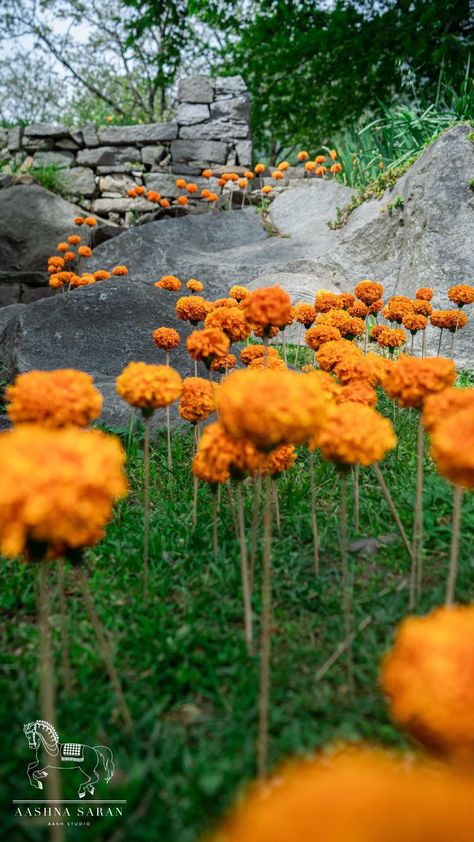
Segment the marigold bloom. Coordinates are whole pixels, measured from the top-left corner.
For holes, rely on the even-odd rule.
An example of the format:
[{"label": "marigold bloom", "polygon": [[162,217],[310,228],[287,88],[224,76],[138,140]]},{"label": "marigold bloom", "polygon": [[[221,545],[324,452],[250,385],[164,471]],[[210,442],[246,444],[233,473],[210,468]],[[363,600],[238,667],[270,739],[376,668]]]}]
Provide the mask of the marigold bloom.
[{"label": "marigold bloom", "polygon": [[117,276],[123,276],[128,275],[128,270],[126,266],[122,265],[118,265],[112,269],[112,275]]},{"label": "marigold bloom", "polygon": [[224,373],[229,371],[236,366],[237,359],[235,355],[230,353],[222,357],[216,357],[211,364],[211,371],[218,371]]},{"label": "marigold bloom", "polygon": [[105,525],[111,517],[113,502],[126,495],[127,489],[123,468],[126,457],[118,440],[97,430],[83,430],[72,427],[61,429],[48,429],[41,425],[23,424],[0,435],[0,552],[7,556],[30,555],[33,542],[37,547],[44,546],[48,553],[56,556],[64,554],[69,550],[93,545],[103,537]]},{"label": "marigold bloom", "polygon": [[177,291],[181,289],[181,282],[176,276],[170,275],[165,275],[160,278],[160,280],[154,283],[154,287],[165,289],[169,291]]},{"label": "marigold bloom", "polygon": [[323,457],[327,460],[342,465],[360,464],[368,466],[383,459],[387,453],[395,447],[397,439],[390,421],[382,416],[373,408],[357,403],[344,403],[339,405],[317,437],[317,442]]},{"label": "marigold bloom", "polygon": [[278,285],[256,289],[242,301],[242,308],[248,323],[254,326],[261,326],[266,332],[272,327],[280,328],[286,325],[291,315],[291,300],[287,293]]},{"label": "marigold bloom", "polygon": [[184,178],[180,177],[175,180],[175,184],[177,188],[181,189],[185,189],[186,187],[186,181]]},{"label": "marigold bloom", "polygon": [[433,326],[453,332],[463,328],[467,323],[467,317],[465,313],[459,310],[433,310],[430,317],[430,321]]},{"label": "marigold bloom", "polygon": [[248,182],[246,178],[240,178],[238,182],[239,187],[243,190],[244,190],[247,188],[248,184]]},{"label": "marigold bloom", "polygon": [[206,420],[216,409],[215,394],[217,386],[206,379],[199,377],[188,377],[183,380],[183,388],[178,408],[180,416],[187,421],[193,424]]},{"label": "marigold bloom", "polygon": [[363,335],[365,331],[365,325],[364,321],[360,318],[356,317],[351,317],[347,326],[347,329],[343,331],[343,335],[352,338]]},{"label": "marigold bloom", "polygon": [[339,339],[325,342],[319,348],[316,354],[316,358],[319,366],[323,371],[330,371],[343,359],[348,355],[361,355],[360,350],[351,341],[344,339]]},{"label": "marigold bloom", "polygon": [[201,292],[204,288],[204,284],[198,280],[193,278],[186,283],[187,290],[188,289],[193,292]]},{"label": "marigold bloom", "polygon": [[267,194],[271,193],[273,189],[272,186],[268,185],[264,185],[261,189],[262,194]]},{"label": "marigold bloom", "polygon": [[99,281],[108,279],[111,277],[111,273],[106,270],[98,270],[93,273],[93,274],[96,281]]},{"label": "marigold bloom", "polygon": [[72,369],[60,369],[51,371],[32,371],[19,375],[13,384],[7,387],[5,394],[7,405],[7,414],[14,424],[33,422],[50,427],[61,427],[69,425],[86,426],[99,416],[102,408],[103,397],[93,384],[93,378],[87,373]]},{"label": "marigold bloom", "polygon": [[220,298],[216,299],[212,302],[208,302],[208,311],[211,312],[219,308],[225,307],[237,308],[237,304],[235,299],[231,297]]},{"label": "marigold bloom", "polygon": [[332,164],[330,168],[330,172],[333,174],[337,174],[341,172],[342,172],[342,164],[338,162],[333,164]]},{"label": "marigold bloom", "polygon": [[357,284],[354,291],[356,296],[368,306],[379,299],[382,298],[384,289],[383,285],[373,281],[367,280],[363,280]]},{"label": "marigold bloom", "polygon": [[78,254],[82,257],[91,257],[92,255],[92,249],[87,246],[83,245],[78,247]]},{"label": "marigold bloom", "polygon": [[182,378],[176,370],[166,365],[152,365],[141,362],[130,362],[116,380],[116,392],[131,405],[141,409],[148,414],[156,409],[168,406],[180,397],[182,389]]},{"label": "marigold bloom", "polygon": [[187,182],[185,190],[186,189],[188,193],[193,194],[197,193],[199,188],[197,184],[193,183],[188,183]]},{"label": "marigold bloom", "polygon": [[450,360],[441,357],[422,359],[402,355],[392,367],[384,382],[384,388],[389,397],[396,400],[403,407],[410,407],[421,408],[425,399],[428,395],[442,390],[452,385],[456,375],[454,363]]},{"label": "marigold bloom", "polygon": [[378,399],[376,390],[372,387],[368,381],[360,380],[352,380],[342,387],[340,394],[337,399],[337,404],[348,403],[359,403],[374,408],[376,406]]},{"label": "marigold bloom", "polygon": [[295,305],[293,309],[294,315],[295,320],[302,324],[307,330],[313,324],[316,318],[317,314],[316,309],[312,305],[302,302]]},{"label": "marigold bloom", "polygon": [[248,367],[250,369],[264,369],[283,370],[287,369],[287,366],[283,359],[279,356],[271,355],[266,359],[262,356],[255,357],[249,364]]},{"label": "marigold bloom", "polygon": [[417,290],[415,294],[416,299],[419,300],[431,301],[433,297],[433,290],[430,288],[426,288],[422,287]]},{"label": "marigold bloom", "polygon": [[[257,358],[264,356],[265,350],[263,345],[253,344],[247,346],[240,351],[240,360],[245,366],[249,366],[251,362]],[[279,357],[279,352],[275,347],[269,346],[267,350],[268,357],[273,356]]]},{"label": "marigold bloom", "polygon": [[165,199],[161,199],[159,203],[162,208],[167,209],[171,207],[169,200]]},{"label": "marigold bloom", "polygon": [[70,235],[67,239],[67,240],[69,244],[74,246],[79,244],[82,238],[78,235]]},{"label": "marigold bloom", "polygon": [[228,336],[219,328],[208,328],[208,329],[193,331],[186,341],[186,347],[192,359],[198,361],[203,361],[209,367],[213,359],[222,357],[226,355],[230,346],[230,341]]},{"label": "marigold bloom", "polygon": [[263,173],[264,172],[266,168],[264,164],[258,162],[254,169],[255,173],[259,175]]},{"label": "marigold bloom", "polygon": [[415,335],[418,331],[426,329],[428,322],[427,316],[411,313],[407,313],[403,318],[402,323],[405,328],[409,330],[412,335]]},{"label": "marigold bloom", "polygon": [[471,842],[474,832],[473,782],[446,767],[412,757],[405,757],[362,746],[348,746],[330,753],[326,751],[312,758],[292,760],[263,782],[253,786],[218,829],[208,842],[394,842],[398,840],[407,842]]},{"label": "marigold bloom", "polygon": [[211,178],[213,174],[213,173],[212,169],[204,169],[201,174],[204,178]]},{"label": "marigold bloom", "polygon": [[59,278],[58,274],[51,274],[48,283],[50,287],[55,288],[61,288],[64,286],[64,282]]},{"label": "marigold bloom", "polygon": [[465,409],[470,409],[474,411],[474,388],[463,388],[449,387],[427,396],[423,404],[423,422],[425,427],[429,432],[433,432],[437,425],[441,423],[454,414]]},{"label": "marigold bloom", "polygon": [[315,308],[318,313],[325,313],[331,310],[343,309],[343,302],[338,294],[325,290],[319,290],[316,294],[314,305]]},{"label": "marigold bloom", "polygon": [[427,317],[430,316],[433,310],[432,305],[428,301],[424,300],[414,300],[412,303],[414,313],[418,315],[423,315]]},{"label": "marigold bloom", "polygon": [[227,481],[230,477],[241,478],[247,473],[254,473],[262,463],[263,459],[251,442],[245,439],[238,440],[231,436],[220,423],[209,424],[204,431],[199,442],[198,449],[193,465],[193,473],[199,478],[212,484]]},{"label": "marigold bloom", "polygon": [[245,298],[250,294],[250,290],[244,286],[238,285],[233,285],[229,292],[229,296],[237,301],[241,301]]},{"label": "marigold bloom", "polygon": [[51,256],[48,260],[48,265],[57,268],[63,268],[65,264],[64,258],[59,256]]},{"label": "marigold bloom", "polygon": [[130,198],[136,198],[137,196],[136,187],[132,187],[134,188],[130,188],[127,192],[127,197]]},{"label": "marigold bloom", "polygon": [[351,306],[347,308],[347,311],[351,317],[355,318],[364,319],[366,318],[369,312],[369,307],[360,300],[354,302]]},{"label": "marigold bloom", "polygon": [[69,262],[73,261],[77,259],[77,255],[73,252],[72,251],[69,251],[65,252],[64,257],[65,261]]},{"label": "marigold bloom", "polygon": [[381,686],[389,701],[391,718],[400,726],[429,748],[449,754],[461,753],[465,748],[470,756],[474,739],[474,606],[454,606],[449,608],[438,608],[428,615],[407,617],[399,626],[393,648],[384,661],[381,670]]},{"label": "marigold bloom", "polygon": [[269,474],[274,477],[278,477],[283,472],[290,469],[294,464],[297,458],[296,448],[291,444],[289,445],[281,445],[273,450],[266,458],[261,467],[262,474],[264,475]]},{"label": "marigold bloom", "polygon": [[145,187],[142,185],[136,185],[134,189],[135,189],[136,195],[141,196],[145,194]]},{"label": "marigold bloom", "polygon": [[258,338],[265,338],[267,337],[271,339],[279,335],[280,330],[277,326],[265,327],[261,325],[257,326],[253,325],[253,330],[254,336]]},{"label": "marigold bloom", "polygon": [[315,175],[319,177],[323,176],[323,175],[327,174],[328,170],[326,166],[317,166],[315,171]]},{"label": "marigold bloom", "polygon": [[385,379],[391,370],[395,362],[392,358],[387,358],[378,354],[369,352],[364,355],[364,359],[371,364],[372,371],[377,378],[377,385],[383,385]]},{"label": "marigold bloom", "polygon": [[254,178],[254,173],[251,171],[245,171],[244,175],[246,179],[251,180]]},{"label": "marigold bloom", "polygon": [[316,166],[314,162],[312,161],[306,161],[306,163],[304,165],[305,171],[310,172],[314,172],[316,168]]},{"label": "marigold bloom", "polygon": [[201,195],[200,193],[201,198],[206,199],[211,195],[211,191],[207,188],[203,188],[201,191]]},{"label": "marigold bloom", "polygon": [[356,301],[356,297],[352,293],[346,292],[341,292],[338,297],[342,304],[343,309],[349,310]]},{"label": "marigold bloom", "polygon": [[60,252],[67,252],[69,248],[68,242],[59,242],[57,246],[57,251]]},{"label": "marigold bloom", "polygon": [[302,150],[297,153],[297,159],[301,162],[307,161],[309,157],[309,153],[305,150]]},{"label": "marigold bloom", "polygon": [[314,385],[324,391],[333,399],[337,399],[342,392],[342,387],[330,373],[324,371],[315,369],[313,366],[307,366],[302,369],[303,372],[306,368],[306,375],[311,378]]},{"label": "marigold bloom", "polygon": [[148,191],[146,194],[146,198],[148,202],[155,203],[159,203],[161,199],[161,194],[156,191]]},{"label": "marigold bloom", "polygon": [[316,351],[325,343],[341,339],[341,334],[338,328],[328,325],[322,325],[316,324],[307,331],[305,335],[305,342],[312,350]]},{"label": "marigold bloom", "polygon": [[412,302],[408,300],[404,301],[394,301],[392,298],[383,310],[383,314],[384,318],[391,322],[396,322],[400,325],[406,315],[413,313],[413,306]]},{"label": "marigold bloom", "polygon": [[75,217],[73,219],[74,224],[78,225],[79,226],[84,224],[85,223],[85,219],[83,217],[79,216]]},{"label": "marigold bloom", "polygon": [[[403,329],[399,328],[390,328],[385,326],[381,326],[381,330],[377,334],[377,342],[381,347],[386,348],[391,352],[396,348],[400,348],[407,340],[407,336]],[[373,330],[371,335],[373,336],[375,330]]]},{"label": "marigold bloom", "polygon": [[343,355],[339,361],[334,365],[332,370],[336,375],[340,383],[344,385],[355,380],[360,381],[364,381],[375,387],[378,383],[379,376],[370,359],[363,355],[350,353]]},{"label": "marigold bloom", "polygon": [[378,299],[378,300],[372,303],[369,307],[369,314],[375,314],[379,313],[382,309],[383,305],[383,301],[382,299]]},{"label": "marigold bloom", "polygon": [[296,444],[308,439],[317,432],[327,420],[332,402],[328,394],[322,391],[309,377],[290,371],[275,371],[263,369],[259,371],[244,370],[232,372],[221,386],[218,397],[218,405],[221,423],[230,435],[252,441],[259,450],[268,451],[281,444]]},{"label": "marigold bloom", "polygon": [[337,158],[337,152],[334,148],[329,151],[329,155],[332,160],[336,160]]},{"label": "marigold bloom", "polygon": [[161,327],[154,330],[152,336],[153,341],[156,346],[168,352],[179,346],[181,340],[178,331],[172,328],[166,327]]},{"label": "marigold bloom", "polygon": [[474,488],[474,415],[472,407],[454,413],[436,426],[431,436],[431,453],[440,474],[454,484],[470,490]]},{"label": "marigold bloom", "polygon": [[207,302],[200,296],[195,295],[180,297],[176,304],[176,311],[177,317],[181,320],[189,320],[194,325],[205,319],[209,309]]},{"label": "marigold bloom", "polygon": [[326,156],[324,155],[319,155],[315,157],[315,164],[317,165],[324,164],[326,160]]},{"label": "marigold bloom", "polygon": [[279,180],[283,179],[284,175],[282,174],[284,173],[279,170],[275,170],[277,171],[272,171],[271,176],[273,179],[278,181]]},{"label": "marigold bloom", "polygon": [[219,328],[226,333],[231,342],[239,342],[243,341],[250,335],[251,329],[247,321],[243,312],[235,306],[231,307],[221,307],[209,313],[206,317],[204,324],[205,328]]},{"label": "marigold bloom", "polygon": [[187,206],[188,204],[188,197],[183,195],[177,198],[177,205],[182,206]]},{"label": "marigold bloom", "polygon": [[84,218],[84,223],[89,227],[94,227],[97,225],[97,221],[94,217],[90,216],[88,216]]}]

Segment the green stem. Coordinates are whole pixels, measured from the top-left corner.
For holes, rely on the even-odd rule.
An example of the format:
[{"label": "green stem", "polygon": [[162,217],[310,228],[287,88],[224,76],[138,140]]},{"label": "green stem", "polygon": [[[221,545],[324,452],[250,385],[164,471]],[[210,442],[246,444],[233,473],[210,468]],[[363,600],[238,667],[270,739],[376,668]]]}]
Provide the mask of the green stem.
[{"label": "green stem", "polygon": [[268,725],[270,678],[271,630],[271,552],[272,530],[272,499],[271,476],[267,474],[264,478],[264,521],[263,554],[262,601],[261,652],[260,677],[259,712],[259,725],[257,751],[258,775],[261,780],[266,776],[267,768],[268,742]]},{"label": "green stem", "polygon": [[452,606],[454,602],[458,565],[460,534],[460,528],[462,504],[463,490],[460,486],[455,486],[453,500],[452,528],[450,552],[449,569],[445,603],[446,607]]}]

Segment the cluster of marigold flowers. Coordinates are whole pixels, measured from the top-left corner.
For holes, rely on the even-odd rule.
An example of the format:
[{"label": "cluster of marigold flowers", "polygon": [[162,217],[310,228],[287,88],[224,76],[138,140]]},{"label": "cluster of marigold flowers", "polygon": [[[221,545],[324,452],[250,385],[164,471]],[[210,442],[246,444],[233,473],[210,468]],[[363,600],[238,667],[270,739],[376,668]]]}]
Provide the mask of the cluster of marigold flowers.
[{"label": "cluster of marigold flowers", "polygon": [[[84,272],[80,274],[75,270],[80,260],[92,257],[92,248],[83,242],[83,237],[78,234],[71,234],[66,240],[59,243],[56,248],[57,254],[48,257],[49,286],[55,289],[68,290],[84,286],[90,286],[99,281],[106,280],[113,276],[123,276],[128,274],[128,268],[123,265],[117,265],[111,271],[100,269],[93,272]],[[97,225],[97,220],[93,217],[75,217],[73,221],[76,226],[86,226],[86,230],[91,229]]]}]

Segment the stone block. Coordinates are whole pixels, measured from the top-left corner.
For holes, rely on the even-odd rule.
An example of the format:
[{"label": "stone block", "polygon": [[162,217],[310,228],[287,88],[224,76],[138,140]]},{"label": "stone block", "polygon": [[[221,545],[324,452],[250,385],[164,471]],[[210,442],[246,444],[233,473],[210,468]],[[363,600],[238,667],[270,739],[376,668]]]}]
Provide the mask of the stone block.
[{"label": "stone block", "polygon": [[24,129],[25,136],[43,138],[51,138],[58,139],[69,135],[69,131],[64,125],[39,122],[33,124],[27,125]]},{"label": "stone block", "polygon": [[215,99],[238,97],[247,93],[247,89],[244,80],[240,75],[229,77],[218,77],[214,80],[215,90]]},{"label": "stone block", "polygon": [[7,145],[10,152],[14,152],[21,149],[21,144],[23,132],[23,127],[19,126],[8,129],[8,141]]},{"label": "stone block", "polygon": [[144,146],[142,150],[142,162],[146,165],[151,166],[155,166],[165,159],[168,153],[165,147],[158,145],[154,145],[152,146]]},{"label": "stone block", "polygon": [[249,137],[250,131],[248,123],[245,122],[239,123],[221,120],[213,120],[206,123],[199,124],[192,126],[184,126],[180,127],[179,135],[180,139],[201,140],[227,140],[232,141],[237,138],[245,139]]},{"label": "stone block", "polygon": [[193,139],[181,139],[172,142],[171,147],[171,153],[173,162],[187,162],[189,161],[202,163],[205,166],[212,163],[219,164],[225,164],[227,156],[227,143],[210,140],[204,141]]},{"label": "stone block", "polygon": [[160,193],[162,197],[170,199],[176,198],[184,192],[175,186],[175,176],[165,173],[149,173],[144,175],[144,179],[147,190],[151,190]]},{"label": "stone block", "polygon": [[251,140],[238,140],[235,144],[235,150],[238,164],[242,166],[251,166],[252,160],[252,144]]},{"label": "stone block", "polygon": [[217,119],[228,120],[236,122],[248,122],[250,117],[250,108],[248,96],[240,96],[217,101],[211,104],[210,109],[212,119]]},{"label": "stone block", "polygon": [[166,123],[158,123],[128,126],[111,126],[98,129],[98,136],[100,144],[113,144],[119,146],[125,146],[131,144],[143,144],[174,140],[177,136],[179,130],[175,122],[168,122]]},{"label": "stone block", "polygon": [[131,169],[135,163],[141,161],[141,157],[140,150],[136,147],[124,147],[103,146],[95,148],[87,148],[79,151],[76,159],[78,165],[84,165],[92,167],[111,167],[129,165]]},{"label": "stone block", "polygon": [[150,204],[145,199],[119,198],[98,198],[93,201],[91,205],[91,210],[98,215],[113,213],[117,213],[121,214],[131,210],[138,211],[150,211]]},{"label": "stone block", "polygon": [[94,173],[90,168],[78,166],[71,169],[64,177],[70,195],[78,197],[93,197],[97,189]]},{"label": "stone block", "polygon": [[80,148],[82,144],[77,143],[73,138],[69,137],[65,138],[59,140],[55,142],[55,149],[65,150],[76,151]]},{"label": "stone block", "polygon": [[94,124],[86,124],[81,130],[81,132],[84,144],[87,147],[96,147],[99,145],[99,141],[98,137],[97,130]]},{"label": "stone block", "polygon": [[101,194],[110,193],[116,193],[120,196],[127,196],[127,191],[135,186],[135,181],[129,175],[123,174],[115,174],[109,175],[101,176],[99,180],[99,189]]},{"label": "stone block", "polygon": [[71,168],[74,162],[74,154],[69,151],[44,151],[46,152],[38,151],[33,157],[33,168],[40,167],[54,166],[63,169]]},{"label": "stone block", "polygon": [[175,118],[176,122],[180,125],[192,125],[204,122],[209,119],[212,108],[212,104],[210,113],[209,105],[205,104],[196,104],[182,103],[178,108]]},{"label": "stone block", "polygon": [[34,153],[38,151],[52,151],[54,142],[52,138],[41,138],[24,136],[23,139],[22,147],[26,152],[30,153]]},{"label": "stone block", "polygon": [[178,99],[180,103],[184,102],[189,103],[211,103],[214,98],[214,83],[209,77],[203,76],[196,76],[185,78],[180,80],[178,88]]}]

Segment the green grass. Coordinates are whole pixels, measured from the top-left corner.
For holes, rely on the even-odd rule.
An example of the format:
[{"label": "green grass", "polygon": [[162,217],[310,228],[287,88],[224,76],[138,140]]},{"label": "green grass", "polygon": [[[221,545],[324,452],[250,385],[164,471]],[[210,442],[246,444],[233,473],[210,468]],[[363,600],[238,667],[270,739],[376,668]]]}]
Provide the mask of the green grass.
[{"label": "green grass", "polygon": [[[164,436],[160,434],[153,446],[150,599],[145,606],[142,600],[142,437],[138,432],[129,438],[124,430],[124,442],[128,442],[131,489],[128,499],[120,503],[105,540],[87,554],[87,567],[91,587],[104,625],[113,633],[116,659],[137,731],[136,738],[124,737],[112,692],[82,603],[70,571],[67,578],[75,694],[67,699],[61,684],[57,581],[53,564],[50,579],[54,603],[53,620],[58,678],[58,728],[61,740],[108,745],[114,750],[117,773],[108,786],[100,783],[95,797],[129,800],[123,817],[68,830],[66,839],[192,842],[212,824],[254,773],[257,718],[258,662],[247,657],[243,638],[239,556],[224,488],[219,518],[220,555],[213,561],[210,492],[200,486],[198,528],[191,528],[192,484],[190,480],[191,433],[174,435],[174,475],[167,474]],[[361,470],[361,528],[359,536],[397,536],[374,555],[351,552],[355,623],[370,615],[371,621],[355,641],[356,699],[348,696],[343,658],[318,682],[314,676],[342,639],[341,580],[337,535],[338,481],[334,467],[317,461],[318,515],[321,537],[321,573],[317,579],[313,570],[309,499],[308,455],[301,447],[296,467],[278,481],[283,525],[273,544],[274,634],[272,652],[270,764],[274,765],[289,754],[307,752],[331,740],[376,740],[388,745],[404,745],[404,740],[391,723],[377,685],[378,663],[392,640],[395,627],[407,612],[408,591],[399,585],[407,577],[409,562],[371,470]],[[0,785],[5,840],[46,840],[46,832],[30,822],[23,831],[13,817],[11,799],[36,797],[24,774],[31,757],[22,729],[23,724],[38,717],[35,567],[10,560],[2,564],[3,665],[0,687],[2,701],[9,697],[13,703],[1,706],[0,730],[3,738]],[[451,489],[436,473],[426,455],[424,593],[417,610],[422,614],[443,601],[450,533]],[[394,419],[400,444],[381,466],[409,533],[413,518],[416,413],[397,411],[382,397],[378,408]],[[473,575],[472,540],[463,541],[457,596],[461,602],[471,599]],[[472,538],[474,527],[472,497],[466,497],[463,513],[463,534]],[[71,771],[62,775],[65,797],[74,797],[81,775]],[[245,486],[246,517],[251,521],[252,488]],[[260,569],[258,564],[254,606],[258,628]],[[473,384],[467,374],[461,384]]]}]

